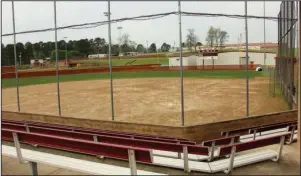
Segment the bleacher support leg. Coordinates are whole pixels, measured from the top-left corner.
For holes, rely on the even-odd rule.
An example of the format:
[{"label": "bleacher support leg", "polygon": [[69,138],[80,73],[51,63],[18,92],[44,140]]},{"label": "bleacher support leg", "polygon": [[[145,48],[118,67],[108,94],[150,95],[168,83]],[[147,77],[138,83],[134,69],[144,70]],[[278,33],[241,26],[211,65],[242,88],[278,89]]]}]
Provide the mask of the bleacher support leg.
[{"label": "bleacher support leg", "polygon": [[25,129],[26,127],[26,132],[30,132],[29,128],[26,124]]},{"label": "bleacher support leg", "polygon": [[208,161],[211,161],[213,159],[214,155],[215,141],[213,141],[211,145],[211,148],[210,149]]},{"label": "bleacher support leg", "polygon": [[285,136],[282,136],[280,140],[280,145],[278,151],[277,157],[273,159],[272,160],[272,161],[277,162],[281,156],[282,155],[282,151],[285,140]]},{"label": "bleacher support leg", "polygon": [[184,146],[183,149],[183,155],[184,167],[184,171],[188,173],[189,171],[190,173],[189,165],[188,154],[188,150],[186,146]]},{"label": "bleacher support leg", "polygon": [[36,162],[29,162],[30,166],[31,174],[33,176],[37,176],[38,175],[37,164]]},{"label": "bleacher support leg", "polygon": [[135,152],[134,150],[129,149],[128,152],[129,164],[130,170],[130,174],[133,175],[137,175],[137,169],[136,165]]},{"label": "bleacher support leg", "polygon": [[93,136],[93,140],[94,142],[98,142],[98,140],[97,136]]},{"label": "bleacher support leg", "polygon": [[232,172],[233,168],[234,160],[235,156],[236,148],[234,145],[232,148],[230,157],[229,162],[228,169],[224,171],[224,173],[228,174]]},{"label": "bleacher support leg", "polygon": [[287,144],[291,144],[293,141],[294,134],[296,126],[293,126],[292,128],[291,135],[288,142],[287,143]]},{"label": "bleacher support leg", "polygon": [[253,140],[257,139],[256,138],[257,130],[255,129],[254,131]]},{"label": "bleacher support leg", "polygon": [[[178,152],[178,158],[181,159],[182,157],[181,158],[181,154],[182,153]],[[180,144],[180,142],[176,142],[179,144]]]},{"label": "bleacher support leg", "polygon": [[22,162],[22,164],[25,163],[26,163],[23,158],[21,151],[20,142],[19,141],[18,134],[17,133],[13,133],[13,139],[16,150],[17,156],[21,164]]}]

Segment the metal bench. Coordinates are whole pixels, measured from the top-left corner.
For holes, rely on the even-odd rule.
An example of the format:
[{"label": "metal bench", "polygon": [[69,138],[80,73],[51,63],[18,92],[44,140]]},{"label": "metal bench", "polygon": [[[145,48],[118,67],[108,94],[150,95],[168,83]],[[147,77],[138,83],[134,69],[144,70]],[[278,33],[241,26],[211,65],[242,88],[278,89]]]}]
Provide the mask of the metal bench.
[{"label": "metal bench", "polygon": [[[18,154],[20,147],[20,143],[35,144],[46,147],[63,150],[98,156],[99,155],[105,156],[109,158],[119,159],[124,160],[128,160],[130,167],[132,176],[137,174],[136,161],[144,163],[152,163],[153,159],[150,150],[134,147],[125,146],[103,143],[69,138],[50,135],[40,134],[15,130],[2,129],[2,134],[1,138],[5,140],[14,141]],[[17,155],[20,156],[20,153]]]},{"label": "metal bench", "polygon": [[232,136],[228,136],[214,139],[205,141],[202,142],[202,146],[208,146],[210,149],[210,154],[208,160],[209,161],[211,161],[214,157],[218,155],[216,152],[218,146],[230,144],[234,143],[239,142],[240,136],[241,135],[234,135]]},{"label": "metal bench", "polygon": [[[290,133],[288,133],[266,138],[258,139],[247,142],[242,142],[225,145],[218,147],[218,156],[220,157],[230,155],[230,158],[223,159],[217,158],[213,161],[209,162],[205,162],[189,161],[185,167],[181,163],[181,159],[165,158],[161,157],[154,158],[154,164],[160,163],[164,163],[164,166],[176,168],[181,169],[185,168],[185,171],[195,171],[211,173],[221,172],[222,171],[226,173],[230,173],[234,168],[243,166],[263,161],[267,160],[271,160],[275,162],[278,161],[281,155],[284,142],[286,137],[290,135]],[[268,149],[252,152],[246,154],[236,155],[238,153],[250,150],[267,146],[275,144],[280,144],[278,152]]]},{"label": "metal bench", "polygon": [[259,133],[259,136],[263,134],[261,133],[267,133],[264,135],[269,135],[271,136],[278,133],[285,132],[291,132],[291,136],[286,143],[289,144],[293,141],[293,137],[295,133],[295,130],[297,130],[297,124],[295,123],[282,123],[284,124],[279,124],[271,125],[255,128],[253,128],[249,130],[249,134],[253,134],[253,140],[256,139],[257,133]]},{"label": "metal bench", "polygon": [[[220,161],[216,161],[209,164],[213,172],[223,171],[226,173],[230,173],[233,169],[233,168],[251,164],[254,163],[266,160],[271,160],[275,162],[277,162],[281,156],[282,152],[282,150],[285,140],[285,138],[289,136],[291,134],[289,133],[285,133],[287,134],[283,134],[276,136],[260,139],[256,139],[248,142],[231,144],[232,145],[221,146],[219,150],[219,155],[222,156],[226,155],[230,155],[230,159],[225,159]],[[272,150],[267,150],[261,151],[239,156],[235,156],[236,153],[254,149],[263,147],[268,146],[274,144],[280,144],[278,151],[279,152],[276,152]]]},{"label": "metal bench", "polygon": [[[10,157],[17,158],[23,163],[30,163],[31,175],[38,175],[38,163],[40,163],[57,167],[81,172],[88,174],[99,175],[131,175],[130,168],[121,167],[112,165],[94,162],[77,159],[63,156],[56,155],[48,153],[41,152],[24,149],[18,149],[20,150],[18,153],[16,148],[14,147],[2,145],[2,155]],[[141,170],[137,170],[137,175],[165,175],[165,174],[150,172]],[[21,154],[19,157],[17,153]]]},{"label": "metal bench", "polygon": [[132,133],[121,132],[115,131],[103,130],[87,128],[82,128],[78,127],[61,125],[45,123],[36,122],[26,121],[19,121],[2,119],[2,123],[13,124],[19,124],[35,126],[40,127],[45,127],[49,128],[58,129],[68,130],[82,132],[91,132],[99,134],[103,134],[115,136],[126,137],[131,138],[144,139],[155,140],[164,142],[165,141],[174,141],[179,142],[185,144],[196,144],[195,142],[187,140],[187,139],[176,138],[159,136],[145,135],[138,134]]},{"label": "metal bench", "polygon": [[[179,158],[183,157],[182,148],[180,153],[174,151],[172,146],[175,146],[170,143],[184,146],[182,145],[191,144],[187,142],[182,143],[178,141],[168,140],[164,140],[164,143],[160,140],[155,140],[141,139],[116,136],[111,136],[106,134],[94,132],[82,132],[58,129],[49,128],[43,127],[39,127],[28,125],[18,124],[14,124],[2,122],[2,128],[5,129],[18,130],[37,133],[44,134],[49,134],[56,135],[64,137],[70,137],[72,138],[93,141],[97,141],[109,143],[114,144],[118,144],[130,146],[135,146],[140,147],[149,148],[153,150],[153,154],[156,156],[174,157]],[[199,155],[189,154],[189,159],[194,160],[199,160],[203,157]],[[196,143],[192,143],[193,145]]]},{"label": "metal bench", "polygon": [[280,134],[287,131],[286,127],[297,124],[297,121],[295,120],[293,121],[291,121],[279,123],[265,125],[261,125],[253,127],[236,129],[227,131],[221,132],[221,135],[224,136],[241,135],[240,140],[245,141],[253,140],[251,138],[255,139],[257,136],[266,135],[266,137],[269,136],[274,136],[278,134],[276,133]]},{"label": "metal bench", "polygon": [[[170,143],[158,141],[152,141],[139,139],[125,138],[112,136],[100,135],[91,133],[87,133],[71,131],[61,130],[42,127],[34,127],[22,125],[2,123],[2,130],[16,130],[25,132],[27,128],[28,132],[29,133],[45,135],[50,134],[53,136],[55,136],[73,139],[91,141],[104,143],[109,144],[115,144],[125,146],[138,147],[140,148],[151,149],[155,151],[172,152],[176,153],[180,158],[184,158],[185,153],[183,151],[185,147],[189,148],[189,155],[187,152],[188,158],[198,160],[198,156],[205,154],[207,158],[208,156],[209,149],[210,148],[196,145],[190,145],[175,143]],[[35,145],[40,145],[37,143],[31,143]],[[156,156],[151,156],[154,157]]]},{"label": "metal bench", "polygon": [[[111,141],[99,142],[94,141],[82,140],[87,138],[84,133],[79,133],[81,135],[81,139],[71,138],[71,136],[76,137],[78,132],[74,132],[59,130],[57,135],[42,134],[17,130],[13,130],[2,128],[2,139],[12,141],[19,141],[19,138],[21,143],[34,144],[46,147],[81,153],[98,156],[100,155],[105,157],[118,159],[125,160],[129,160],[131,165],[135,165],[136,161],[138,162],[163,166],[166,164],[159,159],[163,157],[153,156],[150,149],[153,148],[161,148],[169,151],[178,152],[178,153],[183,152],[183,159],[184,160],[180,159],[181,164],[185,170],[185,171],[189,171],[188,166],[188,153],[198,155],[202,155],[209,156],[209,149],[208,147],[193,145],[185,145],[181,144],[167,143],[155,141],[146,141],[135,139],[120,139],[115,141],[119,142],[119,145],[113,144],[107,142],[114,142],[114,140],[108,139],[114,137],[105,138]],[[127,145],[120,145],[120,140],[132,140],[131,146]],[[134,154],[135,158],[129,159],[128,153]],[[131,147],[134,146],[142,146],[145,148],[137,147]],[[64,137],[67,133],[70,137]],[[53,131],[47,131],[51,134]],[[101,138],[97,135],[97,139]],[[90,135],[90,138],[95,138]],[[129,141],[123,141],[127,143]]]}]

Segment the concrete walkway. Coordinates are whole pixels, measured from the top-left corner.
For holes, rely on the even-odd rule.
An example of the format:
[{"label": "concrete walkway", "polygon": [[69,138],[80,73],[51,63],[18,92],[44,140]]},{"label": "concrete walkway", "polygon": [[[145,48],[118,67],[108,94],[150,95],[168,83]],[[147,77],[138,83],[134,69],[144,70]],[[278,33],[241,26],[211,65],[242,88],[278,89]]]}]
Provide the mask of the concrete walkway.
[{"label": "concrete walkway", "polygon": [[[292,144],[284,146],[283,155],[282,159],[277,163],[270,161],[266,161],[259,163],[234,169],[233,175],[282,175],[300,175],[300,152],[297,147],[297,143]],[[17,159],[4,156],[2,156],[2,175],[30,175],[30,169],[28,164],[20,164]],[[96,158],[96,157],[66,152],[49,149],[42,148],[38,148],[37,150],[45,152],[53,153],[71,157],[79,158],[97,162],[101,162],[111,164],[113,163],[120,166],[127,167],[128,163],[127,162],[108,159],[101,160]],[[67,170],[38,163],[38,171],[40,175],[87,175],[83,173]],[[164,173],[172,175],[181,175],[185,174],[182,170],[172,169],[161,167],[149,166],[151,165],[138,164],[138,168],[149,171]],[[209,174],[195,173],[190,173],[190,175],[207,175]],[[272,149],[277,150],[278,144],[268,148]],[[33,147],[22,145],[22,147],[27,148],[34,149]],[[13,144],[2,141],[7,145],[11,145]],[[219,174],[224,174],[222,173],[216,173]]]}]

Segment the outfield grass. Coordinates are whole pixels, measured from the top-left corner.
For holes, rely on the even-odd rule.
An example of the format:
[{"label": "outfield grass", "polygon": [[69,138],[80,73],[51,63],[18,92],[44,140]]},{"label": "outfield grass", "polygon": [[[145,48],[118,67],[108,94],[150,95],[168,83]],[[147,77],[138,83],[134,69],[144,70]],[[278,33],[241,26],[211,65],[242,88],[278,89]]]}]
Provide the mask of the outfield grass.
[{"label": "outfield grass", "polygon": [[[115,66],[123,66],[127,64],[125,63],[133,63],[130,65],[135,65],[152,64],[157,64],[168,65],[169,63],[169,62],[168,58],[149,58],[137,59],[134,58],[130,59],[112,59],[112,65]],[[84,60],[79,62],[86,63],[100,63],[108,65],[109,64],[109,60],[99,59],[91,59],[87,60]]]},{"label": "outfield grass", "polygon": [[[245,71],[184,71],[184,77],[189,78],[189,77],[194,78],[245,78]],[[113,72],[113,79],[130,78],[140,78],[163,77],[180,77],[180,71],[153,71],[149,72]],[[105,79],[109,79],[109,73],[90,73],[88,74],[84,74],[62,75],[59,77],[61,82],[89,80]],[[56,83],[56,76],[44,76],[42,77],[21,78],[19,81],[19,85],[22,86],[39,84]],[[2,88],[16,87],[16,79],[2,79]],[[249,77],[252,78],[262,76],[262,72],[249,71]]]}]

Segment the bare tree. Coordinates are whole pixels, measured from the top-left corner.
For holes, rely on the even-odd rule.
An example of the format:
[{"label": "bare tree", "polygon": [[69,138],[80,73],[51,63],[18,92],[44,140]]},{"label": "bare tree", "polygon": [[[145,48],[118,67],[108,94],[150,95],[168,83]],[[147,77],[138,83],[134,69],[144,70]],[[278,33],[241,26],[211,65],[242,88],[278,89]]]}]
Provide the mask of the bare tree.
[{"label": "bare tree", "polygon": [[219,37],[219,41],[220,47],[224,45],[227,40],[228,42],[229,37],[228,33],[225,31],[220,31]]},{"label": "bare tree", "polygon": [[206,40],[208,45],[212,46],[211,47],[215,45],[217,47],[219,47],[223,46],[228,39],[229,37],[228,33],[226,31],[222,30],[219,28],[215,28],[211,26],[208,31],[207,34]]},{"label": "bare tree", "polygon": [[208,31],[207,34],[206,41],[208,45],[212,47],[214,45],[215,39],[215,28],[211,26]]},{"label": "bare tree", "polygon": [[189,46],[190,51],[192,51],[192,46],[194,46],[196,51],[196,44],[196,43],[198,39],[198,38],[195,34],[194,32],[196,31],[193,29],[188,29],[188,33],[186,37],[186,41],[188,48]]},{"label": "bare tree", "polygon": [[129,39],[129,34],[126,33],[122,35],[120,39],[120,43],[123,45],[129,45],[130,40]]},{"label": "bare tree", "polygon": [[215,46],[218,47],[219,45],[219,40],[221,32],[221,29],[219,28],[214,28],[214,34],[215,42]]}]

